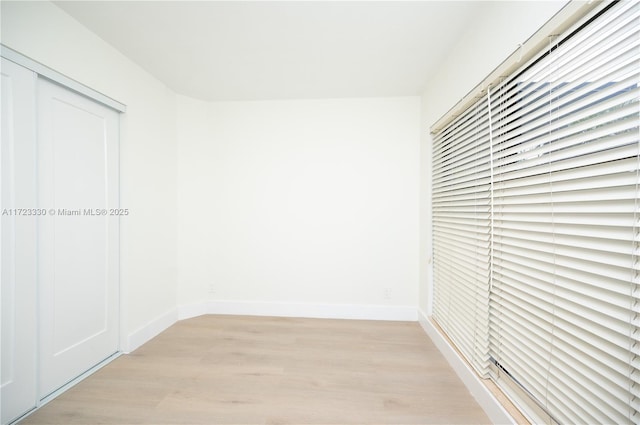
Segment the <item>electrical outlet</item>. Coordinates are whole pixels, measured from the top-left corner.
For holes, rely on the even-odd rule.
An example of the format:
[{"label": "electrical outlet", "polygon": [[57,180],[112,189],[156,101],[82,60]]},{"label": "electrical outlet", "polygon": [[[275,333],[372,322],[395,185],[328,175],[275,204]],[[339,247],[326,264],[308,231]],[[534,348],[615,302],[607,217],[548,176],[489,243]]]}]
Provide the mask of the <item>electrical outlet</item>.
[{"label": "electrical outlet", "polygon": [[216,289],[214,283],[213,285],[212,283],[208,285],[208,294],[210,295],[214,295],[216,293]]},{"label": "electrical outlet", "polygon": [[391,298],[391,292],[390,288],[384,288],[383,296],[385,300],[390,300]]}]

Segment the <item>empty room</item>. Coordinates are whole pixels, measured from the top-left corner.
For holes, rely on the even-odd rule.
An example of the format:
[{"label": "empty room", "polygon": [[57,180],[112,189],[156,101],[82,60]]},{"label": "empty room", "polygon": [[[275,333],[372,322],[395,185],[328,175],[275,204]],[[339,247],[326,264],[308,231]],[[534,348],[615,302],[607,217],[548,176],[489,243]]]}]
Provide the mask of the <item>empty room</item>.
[{"label": "empty room", "polygon": [[12,1],[0,0],[1,106],[0,425],[105,424],[640,424],[640,1]]}]

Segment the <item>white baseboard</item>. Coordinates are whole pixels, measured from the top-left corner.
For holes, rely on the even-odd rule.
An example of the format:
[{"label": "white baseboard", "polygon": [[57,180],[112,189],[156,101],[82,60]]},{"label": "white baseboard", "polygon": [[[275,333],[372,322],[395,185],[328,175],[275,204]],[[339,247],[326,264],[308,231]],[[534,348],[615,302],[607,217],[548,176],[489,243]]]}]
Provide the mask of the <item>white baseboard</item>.
[{"label": "white baseboard", "polygon": [[130,334],[129,335],[126,342],[126,347],[123,347],[122,351],[128,354],[141,346],[178,321],[178,313],[176,309],[172,309],[164,314],[152,320],[148,323]]},{"label": "white baseboard", "polygon": [[130,353],[178,321],[206,314],[246,315],[261,316],[317,318],[348,319],[407,321],[417,321],[417,311],[415,307],[403,306],[326,304],[284,303],[234,301],[206,301],[180,306],[176,309],[173,309],[151,321],[146,325],[131,333],[126,339],[126,346],[121,349],[125,353]]},{"label": "white baseboard", "polygon": [[286,317],[317,318],[346,319],[373,320],[406,321],[417,321],[417,308],[412,306],[361,305],[344,304],[283,303],[279,302],[234,301],[209,301],[198,303],[178,306],[178,316],[180,320],[205,314],[218,314]]},{"label": "white baseboard", "polygon": [[205,301],[200,302],[178,306],[177,308],[178,320],[183,320],[207,314],[212,314],[209,311],[209,302]]},{"label": "white baseboard", "polygon": [[515,421],[507,411],[486,386],[482,382],[480,378],[476,373],[460,356],[426,315],[422,311],[418,311],[418,320],[424,330],[447,360],[450,365],[485,412],[493,424],[503,424],[516,425]]}]

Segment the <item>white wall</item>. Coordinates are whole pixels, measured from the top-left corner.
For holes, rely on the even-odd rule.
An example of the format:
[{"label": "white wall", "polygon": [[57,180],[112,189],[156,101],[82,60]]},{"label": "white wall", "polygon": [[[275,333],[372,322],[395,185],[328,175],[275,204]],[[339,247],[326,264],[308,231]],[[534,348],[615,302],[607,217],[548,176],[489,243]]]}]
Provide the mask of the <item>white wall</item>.
[{"label": "white wall", "polygon": [[131,215],[121,220],[121,289],[123,297],[123,328],[126,337],[168,311],[176,309],[176,190],[175,95],[162,84],[51,3],[47,2],[1,2],[2,22],[1,42],[9,47],[127,105],[128,109],[121,119],[121,207],[130,209]]},{"label": "white wall", "polygon": [[422,96],[421,109],[421,163],[420,214],[421,218],[419,308],[426,315],[431,315],[432,278],[431,256],[432,252],[431,213],[431,137],[429,133],[429,127],[442,116],[514,52],[518,49],[518,44],[523,43],[541,27],[566,4],[566,0],[552,1],[498,1],[484,2],[483,7],[472,23],[461,36],[446,60],[441,63],[437,73],[428,81]]},{"label": "white wall", "polygon": [[267,102],[205,103],[177,96],[162,84],[49,2],[2,2],[2,43],[129,106],[121,121],[121,204],[133,213],[122,222],[121,273],[125,333],[130,334],[174,310],[177,302],[185,306],[205,300],[226,300],[355,305],[415,306],[418,299],[421,310],[430,314],[431,270],[428,260],[431,251],[430,200],[430,140],[428,128],[556,12],[565,2],[488,2],[425,88],[421,101],[416,98]]},{"label": "white wall", "polygon": [[418,273],[419,117],[419,97],[397,98],[206,103],[179,96],[177,110],[179,160],[179,304],[189,305],[206,299],[241,303],[252,302],[304,305],[312,304],[402,306],[416,308]]},{"label": "white wall", "polygon": [[[208,300],[224,300],[353,306],[406,307],[405,312],[416,308],[418,275],[419,98],[223,103],[208,104],[182,97],[177,97],[166,87],[50,2],[2,2],[2,43],[11,48],[127,105],[127,112],[121,118],[121,205],[132,213],[121,221],[121,280],[124,344],[138,345],[175,318],[176,301],[186,305]],[[177,140],[180,144],[180,199],[177,184]],[[179,273],[177,259],[178,246],[180,250]],[[181,213],[178,227],[177,204]],[[176,136],[176,116],[180,132]]]}]

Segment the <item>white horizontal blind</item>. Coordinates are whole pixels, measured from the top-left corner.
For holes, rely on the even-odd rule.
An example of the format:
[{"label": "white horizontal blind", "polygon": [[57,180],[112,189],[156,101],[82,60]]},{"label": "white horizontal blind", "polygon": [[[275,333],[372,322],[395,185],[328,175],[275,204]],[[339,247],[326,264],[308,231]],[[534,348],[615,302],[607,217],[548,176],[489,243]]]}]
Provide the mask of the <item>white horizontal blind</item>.
[{"label": "white horizontal blind", "polygon": [[487,374],[487,356],[502,373],[490,375],[497,380],[513,380],[559,423],[640,423],[640,2],[603,3],[602,11],[579,28],[549,39],[549,47],[512,75],[505,77],[490,90],[488,102],[482,98],[433,137],[434,317],[482,376]]},{"label": "white horizontal blind", "polygon": [[433,251],[434,267],[434,309],[433,316],[479,373],[485,376],[488,372],[488,334],[490,231],[490,156],[488,108],[487,99],[478,100],[472,108],[452,122],[446,129],[438,134],[433,144],[433,223],[434,245]]},{"label": "white horizontal blind", "polygon": [[492,358],[518,381],[559,423],[640,423],[639,295],[638,176],[639,158],[640,2],[620,2],[560,44],[561,37],[550,40],[550,53],[517,75],[506,79],[492,94],[494,199],[494,277],[491,296],[490,351]]}]

